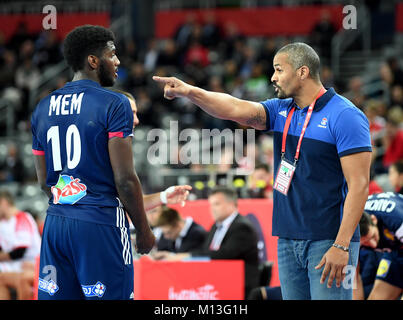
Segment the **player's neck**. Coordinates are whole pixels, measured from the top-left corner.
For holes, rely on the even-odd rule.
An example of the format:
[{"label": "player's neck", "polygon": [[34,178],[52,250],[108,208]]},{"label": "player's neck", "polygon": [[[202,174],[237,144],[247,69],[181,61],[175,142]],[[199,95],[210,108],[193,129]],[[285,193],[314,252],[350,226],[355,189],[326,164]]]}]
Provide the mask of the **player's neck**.
[{"label": "player's neck", "polygon": [[78,70],[80,71],[75,72],[73,77],[72,81],[85,80],[91,80],[96,82],[99,83],[99,80],[95,72],[89,72]]},{"label": "player's neck", "polygon": [[295,102],[300,108],[304,108],[310,105],[317,97],[319,93],[319,92],[323,86],[321,82],[320,81],[318,82],[311,80],[311,83],[310,83],[300,90],[300,94],[299,94],[293,98]]}]

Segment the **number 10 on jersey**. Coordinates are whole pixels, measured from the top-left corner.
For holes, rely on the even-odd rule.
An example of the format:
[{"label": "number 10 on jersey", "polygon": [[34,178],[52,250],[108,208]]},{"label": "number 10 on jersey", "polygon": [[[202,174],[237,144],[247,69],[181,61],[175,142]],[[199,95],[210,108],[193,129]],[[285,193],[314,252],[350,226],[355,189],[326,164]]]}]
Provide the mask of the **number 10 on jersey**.
[{"label": "number 10 on jersey", "polygon": [[[68,169],[73,169],[79,164],[81,156],[81,140],[79,131],[76,125],[72,124],[68,128],[66,132],[66,137],[65,144],[66,148],[67,164]],[[53,165],[54,171],[61,171],[62,169],[61,155],[60,140],[60,133],[59,126],[53,126],[48,129],[47,134],[47,143],[51,142],[52,149],[52,153]]]}]

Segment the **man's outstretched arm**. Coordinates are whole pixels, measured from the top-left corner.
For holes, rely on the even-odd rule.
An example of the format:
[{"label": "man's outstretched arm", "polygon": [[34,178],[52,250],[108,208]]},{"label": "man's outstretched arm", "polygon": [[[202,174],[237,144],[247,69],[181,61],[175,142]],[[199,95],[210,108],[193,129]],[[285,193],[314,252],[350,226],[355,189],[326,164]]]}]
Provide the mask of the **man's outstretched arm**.
[{"label": "man's outstretched arm", "polygon": [[171,100],[177,97],[185,97],[189,99],[207,113],[214,117],[226,120],[231,120],[243,125],[252,127],[259,130],[263,130],[266,129],[266,113],[264,108],[260,103],[239,99],[228,94],[209,91],[190,85],[174,77],[162,77],[154,76],[152,79],[164,85],[164,98]]}]

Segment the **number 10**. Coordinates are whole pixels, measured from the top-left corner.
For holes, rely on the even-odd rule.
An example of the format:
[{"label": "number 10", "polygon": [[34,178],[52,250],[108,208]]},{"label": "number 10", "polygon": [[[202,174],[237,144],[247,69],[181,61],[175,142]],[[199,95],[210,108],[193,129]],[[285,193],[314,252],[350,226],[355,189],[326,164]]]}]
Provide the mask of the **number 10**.
[{"label": "number 10", "polygon": [[[80,161],[81,155],[81,143],[80,134],[76,125],[73,124],[68,127],[66,134],[66,143],[67,165],[68,169],[73,169],[77,166]],[[52,147],[52,153],[53,165],[54,171],[62,171],[61,156],[60,147],[59,126],[53,126],[48,129],[47,134],[47,142],[51,141]],[[74,152],[71,157],[72,149],[72,142],[73,140]]]}]

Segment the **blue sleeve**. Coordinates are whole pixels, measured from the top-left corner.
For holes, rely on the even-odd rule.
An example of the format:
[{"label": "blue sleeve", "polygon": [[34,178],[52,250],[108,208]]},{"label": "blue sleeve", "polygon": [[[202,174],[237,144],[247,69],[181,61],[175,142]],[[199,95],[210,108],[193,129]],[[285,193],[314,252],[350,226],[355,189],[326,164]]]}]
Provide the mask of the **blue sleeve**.
[{"label": "blue sleeve", "polygon": [[358,109],[354,107],[347,108],[341,112],[335,123],[333,130],[335,137],[337,151],[340,157],[355,153],[367,151],[372,151],[370,134],[368,121],[365,115]]},{"label": "blue sleeve", "polygon": [[274,128],[274,126],[278,111],[280,103],[279,104],[279,99],[269,99],[267,100],[259,102],[263,105],[266,113],[266,127],[265,131],[272,131]]},{"label": "blue sleeve", "polygon": [[128,98],[122,95],[121,99],[116,100],[111,106],[108,112],[107,126],[107,130],[110,138],[115,137],[122,137],[124,138],[133,134],[133,113]]}]

